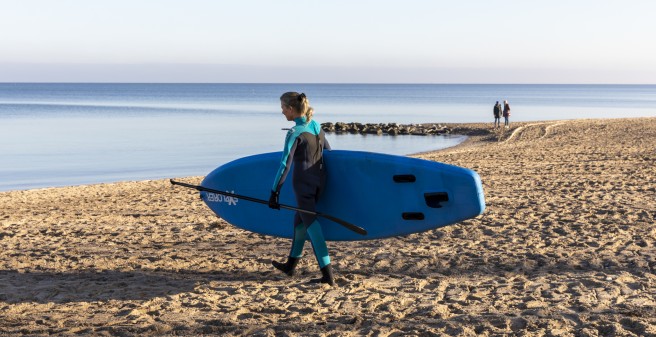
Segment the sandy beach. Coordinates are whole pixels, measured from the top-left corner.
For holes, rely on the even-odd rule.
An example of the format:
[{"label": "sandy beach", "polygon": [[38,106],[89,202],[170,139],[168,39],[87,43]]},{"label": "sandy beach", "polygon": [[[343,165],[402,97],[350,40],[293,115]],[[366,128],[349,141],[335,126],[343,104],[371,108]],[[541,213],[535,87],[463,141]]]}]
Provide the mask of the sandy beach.
[{"label": "sandy beach", "polygon": [[[0,193],[0,334],[133,336],[170,335],[343,336],[502,336],[656,336],[656,134],[656,118],[511,123],[511,128],[499,133],[488,124],[450,124],[454,131],[471,137],[458,147],[414,156],[470,168],[480,173],[486,194],[487,210],[477,218],[432,231],[384,240],[328,243],[339,287],[307,283],[320,275],[308,244],[297,276],[290,278],[272,269],[270,260],[282,260],[288,252],[290,240],[267,237],[238,229],[216,217],[191,190],[172,187],[167,180],[116,183]],[[202,176],[179,179],[191,183],[199,183]]]}]

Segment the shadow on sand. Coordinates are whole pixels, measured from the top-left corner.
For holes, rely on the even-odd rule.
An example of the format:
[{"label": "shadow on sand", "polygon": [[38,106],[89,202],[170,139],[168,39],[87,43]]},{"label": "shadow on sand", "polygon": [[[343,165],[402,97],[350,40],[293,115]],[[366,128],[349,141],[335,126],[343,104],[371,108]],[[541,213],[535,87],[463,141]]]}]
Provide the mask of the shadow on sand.
[{"label": "shadow on sand", "polygon": [[113,271],[49,272],[22,272],[5,270],[0,272],[0,301],[8,303],[62,303],[104,301],[113,300],[146,300],[193,291],[199,283],[215,280],[226,282],[239,282],[256,279],[261,276],[250,273],[230,273],[214,272],[210,273],[181,271]]}]

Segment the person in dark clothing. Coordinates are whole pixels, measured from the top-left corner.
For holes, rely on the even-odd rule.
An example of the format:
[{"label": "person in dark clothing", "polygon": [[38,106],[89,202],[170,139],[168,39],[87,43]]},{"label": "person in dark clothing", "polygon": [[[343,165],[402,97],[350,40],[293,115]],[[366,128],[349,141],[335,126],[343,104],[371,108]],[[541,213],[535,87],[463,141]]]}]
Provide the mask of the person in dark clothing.
[{"label": "person in dark clothing", "polygon": [[[295,126],[290,129],[286,136],[285,143],[279,169],[275,177],[269,201],[269,207],[279,209],[279,194],[292,165],[294,165],[292,181],[294,192],[299,208],[315,211],[317,202],[326,182],[326,168],[323,161],[323,149],[331,150],[319,123],[312,119],[313,109],[304,93],[287,92],[280,97],[282,113],[288,120],[294,122]],[[315,215],[297,212],[294,219],[294,232],[292,244],[287,262],[283,263],[272,261],[273,266],[288,275],[293,276],[295,268],[301,258],[305,241],[309,237],[322,274],[322,278],[311,281],[334,285],[334,278],[327,247],[320,223]]]},{"label": "person in dark clothing", "polygon": [[500,119],[502,112],[502,108],[498,100],[496,103],[493,109],[494,121],[494,126],[495,128],[500,127]]},{"label": "person in dark clothing", "polygon": [[504,119],[505,117],[505,128],[508,128],[509,126],[509,118],[511,114],[510,110],[510,106],[507,100],[505,100],[504,102],[503,115]]}]

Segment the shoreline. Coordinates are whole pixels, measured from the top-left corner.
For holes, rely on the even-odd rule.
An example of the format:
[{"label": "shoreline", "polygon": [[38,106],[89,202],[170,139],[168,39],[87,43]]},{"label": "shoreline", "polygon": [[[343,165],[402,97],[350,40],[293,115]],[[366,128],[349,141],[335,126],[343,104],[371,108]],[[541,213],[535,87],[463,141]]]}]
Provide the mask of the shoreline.
[{"label": "shoreline", "polygon": [[[499,137],[503,137],[503,134],[496,134],[488,125],[492,123],[421,123],[422,126],[431,127],[435,125],[448,128],[452,131],[446,135],[455,136],[464,136],[468,138],[456,145],[444,148],[417,152],[413,152],[402,155],[412,157],[446,150],[462,146],[466,143],[478,141],[479,138]],[[160,180],[165,180],[179,177],[165,177],[159,178],[134,179],[111,181],[65,185],[27,188],[23,189],[18,189],[0,190],[0,193],[23,191],[44,190],[62,188],[91,186],[105,184],[115,184],[125,182],[155,181]],[[536,122],[515,122],[511,123],[510,129],[506,130],[506,136],[515,129],[520,126],[532,123],[545,123],[537,120]],[[410,134],[388,135],[386,134],[381,136],[395,137],[418,136]],[[424,137],[441,136],[445,134],[428,134]],[[201,175],[196,176],[187,176],[190,177],[204,177]],[[340,134],[348,134],[346,131]],[[352,123],[344,123],[347,124],[354,124]]]},{"label": "shoreline", "polygon": [[[467,137],[463,142],[446,148],[415,152],[408,153],[401,156],[415,157],[436,152],[444,151],[460,147],[475,142],[480,142],[503,141],[518,128],[528,125],[572,121],[577,121],[575,120],[552,120],[511,122],[509,129],[505,130],[501,129],[495,131],[492,127],[492,122],[462,123],[431,123],[409,124],[410,125],[419,125],[428,129],[437,126],[441,128],[446,128],[450,131],[445,135],[456,136],[463,136]],[[23,191],[44,190],[61,188],[91,186],[106,184],[114,184],[126,182],[155,181],[180,177],[164,177],[158,178],[134,179],[66,185],[39,187],[20,189],[0,190],[0,193]],[[582,120],[619,120],[625,119],[629,120],[634,119],[649,118],[647,117],[625,118],[618,118],[594,119],[579,119]],[[379,136],[393,137],[420,136],[416,134],[404,134],[392,135],[384,134]],[[446,134],[424,134],[422,137],[442,136]],[[195,176],[187,176],[196,178],[205,177],[201,175]],[[350,134],[347,132],[342,132],[338,134]],[[345,124],[361,124],[359,123],[342,123]],[[335,132],[331,132],[327,134],[335,134]],[[363,137],[367,133],[362,133]]]},{"label": "shoreline", "polygon": [[[471,133],[467,140],[453,147],[411,156],[470,168],[478,172],[483,183],[487,207],[482,216],[428,232],[380,240],[328,243],[338,286],[334,288],[306,283],[319,273],[308,244],[296,276],[291,278],[274,271],[269,262],[288,255],[289,240],[267,237],[241,230],[216,217],[199,199],[196,191],[172,188],[165,179],[0,192],[0,307],[2,311],[0,334],[59,335],[304,335],[329,336],[336,334],[381,335],[524,335],[639,336],[656,334],[656,176],[656,117],[525,122],[513,122],[504,134],[492,132],[492,123],[448,124]],[[179,180],[196,184],[201,177],[185,177]]]},{"label": "shoreline", "polygon": [[[90,186],[102,184],[113,184],[125,182],[155,181],[160,180],[166,180],[172,178],[179,178],[177,177],[163,177],[159,178],[132,179],[100,182],[84,183],[69,185],[64,184],[57,186],[33,187],[18,189],[12,189],[4,190],[0,189],[0,193],[3,193],[17,191],[22,191],[43,190],[61,188],[73,187]],[[417,136],[419,135],[387,135],[387,134],[380,137],[396,137]],[[403,156],[411,156],[416,153],[421,153],[419,152],[413,152],[400,155]],[[425,137],[442,136],[437,134],[433,135],[425,135]],[[464,136],[459,134],[447,134],[450,136]],[[438,150],[434,150],[424,151],[426,152],[439,151]],[[204,177],[201,175],[196,175],[192,177]],[[350,135],[347,133],[343,133],[339,135]],[[365,134],[360,134],[363,136],[368,136]],[[237,157],[232,160],[238,159]],[[330,136],[334,136],[334,132],[333,134]],[[364,149],[359,151],[365,151]],[[251,155],[256,155],[254,154],[248,154]],[[454,145],[456,146],[460,144]]]}]

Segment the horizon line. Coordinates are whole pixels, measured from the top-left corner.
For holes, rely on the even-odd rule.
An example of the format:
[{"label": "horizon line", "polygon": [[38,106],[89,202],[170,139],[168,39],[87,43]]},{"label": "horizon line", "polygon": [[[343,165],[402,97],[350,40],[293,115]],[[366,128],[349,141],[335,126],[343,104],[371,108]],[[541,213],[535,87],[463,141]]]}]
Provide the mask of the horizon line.
[{"label": "horizon line", "polygon": [[0,84],[262,84],[273,85],[290,84],[305,85],[322,84],[343,85],[347,84],[358,85],[562,85],[570,85],[574,86],[583,85],[597,85],[601,86],[610,85],[645,86],[651,86],[656,85],[656,83],[551,83],[538,83],[534,82],[530,83],[490,83],[484,82],[478,83],[472,82],[468,83],[450,82],[235,82],[231,81],[227,82],[217,82],[201,81],[197,82],[185,81],[177,82],[161,81],[146,82],[136,81],[70,81],[0,81]]}]

